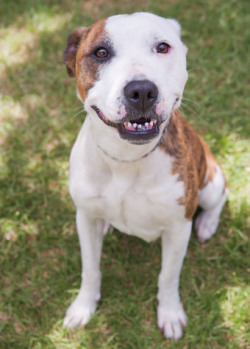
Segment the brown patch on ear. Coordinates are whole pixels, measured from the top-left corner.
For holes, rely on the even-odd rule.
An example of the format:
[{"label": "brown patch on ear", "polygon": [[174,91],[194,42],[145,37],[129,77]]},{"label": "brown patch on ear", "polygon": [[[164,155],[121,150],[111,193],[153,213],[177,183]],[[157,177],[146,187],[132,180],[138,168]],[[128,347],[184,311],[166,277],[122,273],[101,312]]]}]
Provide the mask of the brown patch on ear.
[{"label": "brown patch on ear", "polygon": [[178,110],[175,110],[172,116],[166,132],[160,146],[161,149],[175,158],[173,166],[173,174],[179,174],[178,180],[184,182],[185,190],[185,196],[179,199],[179,203],[185,206],[186,210],[185,215],[187,219],[191,220],[197,208],[198,202],[198,191],[206,185],[205,178],[212,181],[216,170],[216,161],[210,151],[204,140],[201,139],[189,123],[182,117]]},{"label": "brown patch on ear", "polygon": [[80,43],[81,40],[85,37],[86,37],[89,30],[89,28],[83,27],[79,28],[78,28],[68,36],[67,40],[67,44],[66,48],[64,52],[64,58],[63,60],[66,66],[67,72],[70,77],[74,77],[76,74],[76,58],[78,47]]}]

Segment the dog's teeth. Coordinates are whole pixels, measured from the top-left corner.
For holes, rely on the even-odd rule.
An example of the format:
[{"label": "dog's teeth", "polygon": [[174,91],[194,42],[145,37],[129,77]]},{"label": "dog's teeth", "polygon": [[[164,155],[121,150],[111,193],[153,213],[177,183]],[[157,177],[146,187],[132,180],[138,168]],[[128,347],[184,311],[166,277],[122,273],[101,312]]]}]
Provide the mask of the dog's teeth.
[{"label": "dog's teeth", "polygon": [[137,123],[135,123],[134,122],[133,127],[137,127]]},{"label": "dog's teeth", "polygon": [[132,125],[129,121],[127,125],[129,126],[127,127],[132,127]]},{"label": "dog's teeth", "polygon": [[146,121],[145,126],[148,127],[149,125],[148,121],[147,123]]},{"label": "dog's teeth", "polygon": [[140,124],[138,124],[138,128],[141,128],[143,126]]},{"label": "dog's teeth", "polygon": [[154,124],[154,122],[152,120],[150,123],[150,126],[153,126]]}]

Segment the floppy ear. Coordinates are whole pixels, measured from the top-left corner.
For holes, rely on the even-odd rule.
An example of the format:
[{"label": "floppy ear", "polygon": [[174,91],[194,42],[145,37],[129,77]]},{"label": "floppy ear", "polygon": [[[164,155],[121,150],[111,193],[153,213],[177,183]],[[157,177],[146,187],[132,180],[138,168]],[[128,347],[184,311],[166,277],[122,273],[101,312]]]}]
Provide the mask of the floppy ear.
[{"label": "floppy ear", "polygon": [[67,72],[70,77],[74,77],[76,73],[75,71],[76,59],[77,50],[80,43],[81,39],[87,35],[89,28],[87,27],[82,27],[78,28],[68,36],[67,40],[67,44],[66,48],[64,52],[64,58],[63,60],[66,66]]}]

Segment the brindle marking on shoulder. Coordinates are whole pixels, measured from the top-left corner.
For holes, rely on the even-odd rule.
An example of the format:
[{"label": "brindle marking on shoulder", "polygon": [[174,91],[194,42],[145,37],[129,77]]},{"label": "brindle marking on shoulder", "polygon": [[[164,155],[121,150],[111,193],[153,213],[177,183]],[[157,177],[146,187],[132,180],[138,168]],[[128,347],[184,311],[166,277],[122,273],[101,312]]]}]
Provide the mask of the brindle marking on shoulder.
[{"label": "brindle marking on shoulder", "polygon": [[216,170],[216,162],[207,145],[197,134],[190,124],[181,116],[180,112],[176,110],[173,113],[165,134],[159,146],[162,150],[175,158],[172,173],[175,174],[179,174],[178,180],[184,182],[185,190],[185,195],[178,200],[181,205],[185,205],[186,210],[185,215],[187,219],[191,220],[196,210],[198,203],[198,194],[199,190],[206,186],[209,181],[213,180]]},{"label": "brindle marking on shoulder", "polygon": [[204,149],[205,154],[206,158],[207,167],[206,176],[205,178],[203,187],[205,187],[209,182],[213,180],[214,177],[216,172],[216,168],[217,162],[216,160],[210,151],[205,141],[200,137],[199,137]]}]

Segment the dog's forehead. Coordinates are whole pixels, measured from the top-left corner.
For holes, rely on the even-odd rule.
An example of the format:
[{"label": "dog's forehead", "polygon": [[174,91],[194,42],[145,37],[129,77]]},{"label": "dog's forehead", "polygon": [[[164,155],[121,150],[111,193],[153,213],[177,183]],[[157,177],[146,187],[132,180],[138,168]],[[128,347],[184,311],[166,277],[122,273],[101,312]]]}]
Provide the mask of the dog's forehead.
[{"label": "dog's forehead", "polygon": [[151,44],[155,41],[165,40],[172,44],[176,44],[180,42],[180,26],[175,20],[171,19],[166,19],[150,13],[135,13],[131,15],[120,15],[109,17],[106,21],[105,26],[105,30],[115,47],[121,48],[128,45],[125,44],[133,45],[134,44],[138,45]]}]

